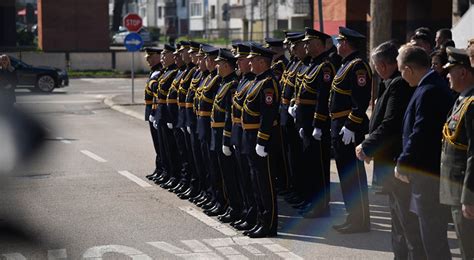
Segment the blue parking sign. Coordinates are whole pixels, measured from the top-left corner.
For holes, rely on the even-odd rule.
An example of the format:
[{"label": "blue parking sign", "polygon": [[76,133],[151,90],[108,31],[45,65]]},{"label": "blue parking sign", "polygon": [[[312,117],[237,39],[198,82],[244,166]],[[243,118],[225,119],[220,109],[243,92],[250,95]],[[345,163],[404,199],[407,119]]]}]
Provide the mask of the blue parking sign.
[{"label": "blue parking sign", "polygon": [[126,36],[124,40],[124,44],[126,48],[129,52],[134,52],[138,51],[142,48],[143,44],[143,40],[141,36],[138,33],[132,32]]}]

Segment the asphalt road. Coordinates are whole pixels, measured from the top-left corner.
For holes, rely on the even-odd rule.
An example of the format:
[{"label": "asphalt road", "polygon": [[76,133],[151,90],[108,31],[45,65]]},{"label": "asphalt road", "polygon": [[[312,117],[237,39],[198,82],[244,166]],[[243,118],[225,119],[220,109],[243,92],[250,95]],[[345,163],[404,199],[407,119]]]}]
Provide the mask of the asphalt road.
[{"label": "asphalt road", "polygon": [[[154,153],[146,121],[112,110],[103,101],[107,99],[122,104],[121,108],[140,116],[144,106],[125,104],[131,102],[130,79],[72,79],[69,87],[56,90],[50,94],[41,94],[22,90],[18,95],[19,105],[37,117],[48,130],[48,138],[38,155],[14,175],[0,178],[0,258],[15,259],[227,259],[391,259],[390,218],[386,197],[370,193],[372,232],[363,234],[339,235],[330,228],[332,224],[343,220],[345,213],[336,172],[333,164],[331,178],[333,182],[331,200],[332,217],[319,219],[303,219],[281,199],[279,206],[279,237],[269,239],[248,239],[239,232],[203,214],[191,203],[181,200],[171,193],[146,180],[145,176],[153,170]],[[136,89],[136,102],[141,102],[145,79],[137,79],[135,83]],[[454,233],[450,231],[450,240],[455,257],[459,251],[454,239]],[[370,166],[366,166],[371,180]]]}]

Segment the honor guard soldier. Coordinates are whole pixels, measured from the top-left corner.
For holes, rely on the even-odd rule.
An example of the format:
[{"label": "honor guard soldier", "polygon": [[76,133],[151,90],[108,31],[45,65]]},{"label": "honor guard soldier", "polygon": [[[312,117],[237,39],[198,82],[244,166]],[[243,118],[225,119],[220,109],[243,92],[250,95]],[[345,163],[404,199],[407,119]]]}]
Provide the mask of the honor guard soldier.
[{"label": "honor guard soldier", "polygon": [[184,135],[189,166],[189,173],[186,178],[187,178],[188,188],[177,195],[182,199],[189,199],[189,198],[197,195],[199,191],[199,176],[197,172],[195,158],[193,153],[192,136],[187,130],[187,115],[188,107],[192,110],[192,102],[188,106],[187,97],[193,77],[197,70],[196,63],[198,59],[194,56],[199,48],[199,44],[195,42],[189,42],[183,41],[182,46],[179,52],[183,60],[186,65],[186,69],[182,78],[179,84],[178,93],[178,103],[179,109],[177,127],[180,128]]},{"label": "honor guard soldier", "polygon": [[[241,77],[232,100],[232,107],[231,119],[232,123],[231,140],[230,139],[231,145],[234,149],[234,156],[237,162],[238,174],[237,172],[238,182],[241,193],[243,196],[243,210],[239,220],[233,222],[230,224],[238,230],[248,230],[256,225],[256,216],[257,212],[256,201],[254,196],[248,163],[247,159],[247,155],[242,152],[242,135],[243,131],[241,121],[241,116],[244,102],[247,92],[255,78],[255,74],[250,71],[250,61],[247,57],[250,53],[250,43],[242,43],[237,45],[235,58],[237,59],[237,64]],[[226,122],[229,120],[227,117]]]},{"label": "honor guard soldier", "polygon": [[196,173],[199,179],[199,195],[190,198],[190,202],[197,203],[207,199],[207,195],[208,185],[206,177],[206,169],[204,165],[201,148],[201,143],[197,134],[197,118],[199,98],[198,90],[203,83],[204,79],[208,76],[209,72],[205,63],[204,54],[201,47],[202,46],[195,42],[191,42],[191,50],[190,50],[198,68],[193,77],[186,98],[186,124],[188,133],[190,133],[193,150],[193,154],[195,159]]},{"label": "honor guard soldier", "polygon": [[156,90],[158,83],[157,79],[161,76],[162,71],[161,58],[161,51],[163,50],[155,47],[144,48],[146,53],[145,58],[147,62],[151,69],[148,80],[146,84],[144,93],[145,105],[145,120],[149,121],[150,130],[156,154],[155,161],[155,169],[153,173],[146,176],[149,180],[153,180],[161,175],[163,171],[163,163],[162,163],[158,144],[159,142],[158,136],[156,130],[153,126],[155,120],[154,115],[154,111],[156,107],[154,96],[153,94]]},{"label": "honor guard soldier", "polygon": [[232,100],[237,86],[238,80],[235,69],[235,65],[236,59],[233,55],[230,50],[220,48],[218,57],[215,60],[217,64],[218,73],[222,80],[219,85],[214,101],[212,110],[211,121],[212,134],[211,139],[211,147],[217,155],[219,166],[218,171],[222,177],[228,206],[225,214],[218,216],[219,220],[224,223],[229,223],[238,219],[242,212],[242,195],[239,188],[237,178],[236,163],[233,154],[233,149],[230,142],[232,127],[231,112]]},{"label": "honor guard soldier", "polygon": [[165,162],[165,169],[166,175],[163,175],[162,178],[157,179],[154,181],[163,187],[170,188],[176,184],[175,177],[177,174],[177,166],[172,161],[176,151],[171,150],[176,147],[169,143],[175,140],[172,131],[166,126],[170,122],[166,100],[174,78],[177,72],[177,67],[174,61],[174,57],[173,53],[175,49],[172,45],[165,44],[164,48],[161,54],[161,62],[163,66],[163,72],[159,79],[156,93],[154,94],[158,104],[155,113],[155,118],[158,135],[160,136],[160,140],[159,144],[160,148],[160,153],[163,157]]},{"label": "honor guard soldier", "polygon": [[181,193],[189,188],[190,174],[191,169],[189,163],[184,133],[180,127],[178,127],[179,115],[179,110],[178,99],[180,82],[184,78],[187,67],[182,58],[181,52],[189,46],[189,42],[184,41],[180,41],[177,45],[175,52],[173,51],[175,63],[178,69],[167,96],[167,104],[169,116],[169,121],[167,124],[168,128],[173,131],[174,140],[169,142],[172,145],[176,147],[172,149],[178,151],[178,156],[172,159],[179,170],[179,174],[176,178],[177,182],[174,186],[170,187],[169,191],[176,193]]},{"label": "honor guard soldier", "polygon": [[301,192],[304,202],[298,206],[301,214],[305,217],[324,217],[329,216],[330,186],[330,122],[328,108],[328,101],[332,80],[335,74],[335,68],[329,61],[325,51],[326,40],[331,37],[324,33],[308,28],[306,28],[305,37],[303,40],[307,54],[311,59],[311,63],[303,77],[302,82],[296,94],[296,126],[303,142],[303,148],[302,169],[305,169],[304,182],[301,182]]},{"label": "honor guard soldier", "polygon": [[309,67],[309,63],[310,59],[307,54],[303,40],[305,37],[305,33],[302,33],[287,37],[291,44],[292,51],[298,61],[290,68],[283,86],[282,103],[287,108],[286,113],[280,109],[281,122],[286,121],[286,125],[288,141],[288,149],[290,153],[290,157],[292,180],[294,188],[294,192],[288,194],[285,198],[287,202],[294,205],[294,207],[299,208],[307,204],[304,199],[304,195],[301,193],[304,189],[306,181],[304,175],[305,169],[302,168],[302,161],[303,144],[301,135],[295,124],[296,116],[296,111],[298,104],[296,104],[296,97],[303,80],[305,74]]},{"label": "honor guard soldier", "polygon": [[361,34],[351,29],[340,27],[337,47],[339,55],[343,58],[341,66],[333,80],[330,95],[330,111],[332,144],[345,205],[348,215],[344,224],[332,226],[341,233],[354,233],[370,231],[367,178],[365,168],[362,162],[357,159],[355,153],[355,147],[364,140],[364,136],[368,131],[368,118],[366,114],[371,95],[372,73],[368,63],[361,58],[358,50],[365,37]]},{"label": "honor guard soldier", "polygon": [[[211,117],[214,100],[216,94],[220,83],[222,79],[217,73],[217,69],[215,60],[218,54],[219,49],[212,46],[203,46],[202,49],[205,54],[205,62],[210,74],[206,77],[200,90],[198,108],[197,130],[199,138],[201,142],[201,148],[203,155],[203,159],[207,168],[208,178],[210,197],[206,204],[201,204],[205,213],[211,216],[217,216],[223,214],[226,208],[225,194],[222,185],[222,177],[220,174],[216,150],[211,148]],[[221,151],[221,146],[219,146],[219,151]]]},{"label": "honor guard soldier", "polygon": [[456,91],[459,95],[443,129],[443,142],[441,158],[441,172],[440,199],[441,203],[451,206],[452,217],[459,243],[462,259],[474,259],[474,139],[474,68],[472,68],[466,51],[447,46],[447,52],[449,56],[448,63],[443,67],[449,71],[448,75],[452,90]]},{"label": "honor guard soldier", "polygon": [[267,38],[265,38],[265,43],[266,41],[265,47],[271,50],[276,53],[273,58],[272,65],[271,67],[273,71],[278,82],[280,81],[283,73],[286,69],[289,61],[288,60],[285,56],[285,51],[283,41],[283,39]]},{"label": "honor guard soldier", "polygon": [[274,184],[274,176],[271,175],[269,164],[269,154],[271,154],[272,144],[272,135],[276,130],[279,99],[279,87],[271,69],[271,61],[274,53],[268,49],[257,45],[252,45],[250,55],[249,55],[252,72],[257,75],[255,80],[249,89],[243,105],[241,118],[241,122],[243,129],[243,152],[247,153],[252,180],[252,185],[257,201],[257,224],[251,229],[243,233],[252,238],[256,238],[277,235],[277,224],[278,226],[276,194]]}]

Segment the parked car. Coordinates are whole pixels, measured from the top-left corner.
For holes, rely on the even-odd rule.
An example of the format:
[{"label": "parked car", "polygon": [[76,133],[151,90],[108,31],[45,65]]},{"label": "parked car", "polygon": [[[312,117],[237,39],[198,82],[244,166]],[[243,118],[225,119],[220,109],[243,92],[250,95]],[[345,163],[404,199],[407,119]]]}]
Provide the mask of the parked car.
[{"label": "parked car", "polygon": [[[112,40],[112,44],[115,45],[124,45],[124,41],[125,37],[129,34],[129,31],[124,27],[119,27],[119,31],[113,35]],[[151,45],[152,43],[151,35],[149,31],[145,28],[144,27],[138,32],[141,37],[142,37],[144,44],[145,45]]]},{"label": "parked car", "polygon": [[58,68],[43,66],[33,66],[26,63],[16,58],[10,56],[12,66],[16,69],[18,80],[18,85],[22,85],[33,86],[37,90],[43,92],[51,92],[55,88],[65,87],[69,85],[69,81],[68,76],[66,71]]}]

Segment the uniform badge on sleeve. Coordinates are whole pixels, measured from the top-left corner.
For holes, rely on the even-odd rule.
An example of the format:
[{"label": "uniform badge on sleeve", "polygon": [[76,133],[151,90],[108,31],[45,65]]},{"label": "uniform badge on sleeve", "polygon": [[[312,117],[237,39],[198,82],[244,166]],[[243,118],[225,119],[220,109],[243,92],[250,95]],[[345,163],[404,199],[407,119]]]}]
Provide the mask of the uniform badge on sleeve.
[{"label": "uniform badge on sleeve", "polygon": [[329,71],[324,71],[323,78],[323,79],[325,82],[329,82],[331,80],[331,76]]},{"label": "uniform badge on sleeve", "polygon": [[367,83],[367,75],[365,70],[359,70],[356,72],[357,78],[357,82],[358,86],[364,87]]},{"label": "uniform badge on sleeve", "polygon": [[274,91],[272,89],[268,89],[264,91],[265,97],[265,102],[267,105],[271,105],[273,103],[273,99]]}]

